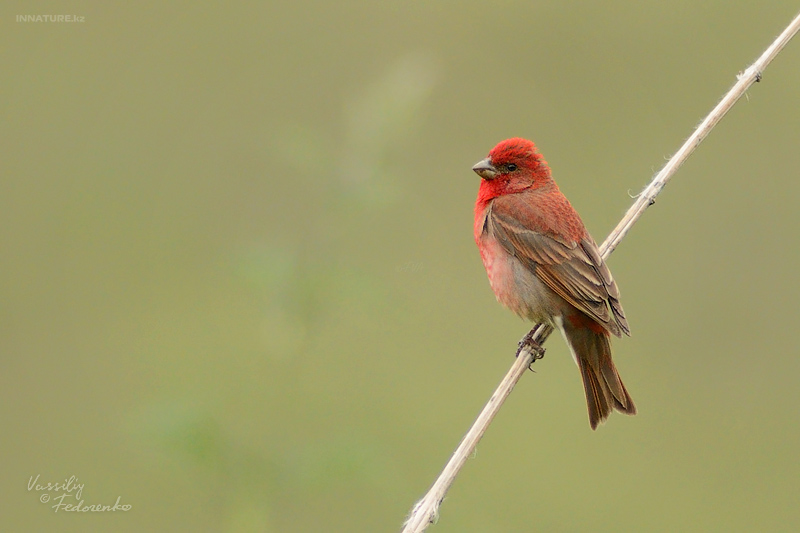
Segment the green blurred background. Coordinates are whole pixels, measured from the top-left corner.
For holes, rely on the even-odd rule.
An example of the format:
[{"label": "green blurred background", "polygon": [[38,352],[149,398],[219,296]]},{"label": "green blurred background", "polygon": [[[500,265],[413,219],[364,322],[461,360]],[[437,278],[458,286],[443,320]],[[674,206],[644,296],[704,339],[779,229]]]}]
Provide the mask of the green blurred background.
[{"label": "green blurred background", "polygon": [[[629,2],[251,2],[231,4],[6,2],[0,12],[2,56],[0,227],[1,454],[0,529],[7,531],[373,532],[398,530],[410,506],[425,492],[511,363],[517,341],[529,327],[495,302],[472,238],[472,207],[479,181],[469,168],[505,137],[534,138],[553,168],[555,177],[599,242],[611,230],[642,186],[799,9],[795,1]],[[800,41],[794,41],[692,157],[610,260],[634,336],[615,343],[615,359],[641,413],[635,418],[615,415],[595,433],[589,429],[580,377],[561,339],[553,336],[545,359],[523,378],[447,497],[435,531],[796,531],[800,525],[800,350],[791,335],[798,330],[800,190]],[[44,482],[78,476],[86,504],[131,504],[128,513],[55,513],[27,483],[37,473]],[[25,14],[69,14],[86,17],[83,23],[21,23],[14,18]]]}]

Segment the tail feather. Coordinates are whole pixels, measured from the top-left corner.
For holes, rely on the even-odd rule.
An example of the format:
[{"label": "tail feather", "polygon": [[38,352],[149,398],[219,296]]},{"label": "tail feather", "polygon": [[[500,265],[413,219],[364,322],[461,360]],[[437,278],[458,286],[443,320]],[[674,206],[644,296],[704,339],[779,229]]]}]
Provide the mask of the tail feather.
[{"label": "tail feather", "polygon": [[611,356],[610,337],[605,331],[597,332],[585,327],[576,327],[565,320],[562,331],[581,373],[586,395],[590,424],[593,430],[609,416],[613,409],[629,415],[636,415],[636,408],[632,399],[620,378]]}]

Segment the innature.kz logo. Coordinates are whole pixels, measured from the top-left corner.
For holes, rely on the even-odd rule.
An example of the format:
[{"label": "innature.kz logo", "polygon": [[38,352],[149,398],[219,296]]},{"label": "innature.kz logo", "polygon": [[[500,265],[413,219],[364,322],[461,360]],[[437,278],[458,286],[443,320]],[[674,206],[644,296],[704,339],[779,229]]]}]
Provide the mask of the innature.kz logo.
[{"label": "innature.kz logo", "polygon": [[85,22],[85,16],[73,15],[16,15],[16,22]]}]

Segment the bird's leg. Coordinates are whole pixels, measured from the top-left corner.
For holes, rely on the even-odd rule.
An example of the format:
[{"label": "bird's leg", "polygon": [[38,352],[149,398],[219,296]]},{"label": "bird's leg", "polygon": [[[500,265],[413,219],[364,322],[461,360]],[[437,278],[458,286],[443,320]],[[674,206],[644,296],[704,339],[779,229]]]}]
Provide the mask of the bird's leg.
[{"label": "bird's leg", "polygon": [[531,364],[537,360],[543,358],[546,350],[539,343],[534,340],[534,334],[538,328],[535,327],[525,335],[518,345],[518,349],[515,356],[518,357],[524,348],[529,348],[532,353],[533,357]]}]

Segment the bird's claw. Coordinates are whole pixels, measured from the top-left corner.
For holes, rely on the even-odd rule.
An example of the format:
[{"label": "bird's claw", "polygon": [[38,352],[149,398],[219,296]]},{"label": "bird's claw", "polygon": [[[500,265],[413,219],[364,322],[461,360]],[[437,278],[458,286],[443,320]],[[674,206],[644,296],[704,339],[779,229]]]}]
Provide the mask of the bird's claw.
[{"label": "bird's claw", "polygon": [[520,353],[526,348],[528,348],[533,356],[531,363],[531,365],[537,360],[542,359],[545,354],[545,349],[539,343],[534,340],[534,335],[535,327],[519,342],[516,357],[519,357]]}]

